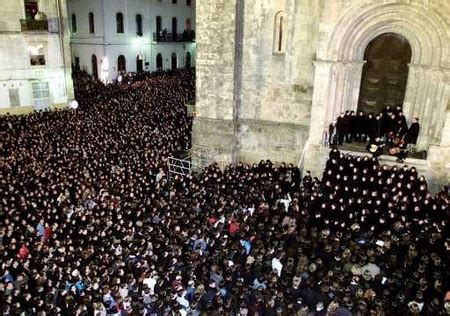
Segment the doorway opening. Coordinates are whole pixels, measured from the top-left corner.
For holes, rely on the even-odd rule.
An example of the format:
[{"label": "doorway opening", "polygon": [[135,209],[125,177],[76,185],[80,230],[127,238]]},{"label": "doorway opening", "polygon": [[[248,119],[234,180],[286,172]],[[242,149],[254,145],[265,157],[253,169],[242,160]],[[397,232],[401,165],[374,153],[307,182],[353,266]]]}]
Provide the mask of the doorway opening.
[{"label": "doorway opening", "polygon": [[384,33],[372,40],[368,45],[365,51],[364,58],[366,62],[363,68],[358,106],[358,111],[362,111],[368,113],[378,113],[388,106],[402,106],[404,100],[408,75],[408,64],[411,59],[411,47],[406,38],[396,33]]}]

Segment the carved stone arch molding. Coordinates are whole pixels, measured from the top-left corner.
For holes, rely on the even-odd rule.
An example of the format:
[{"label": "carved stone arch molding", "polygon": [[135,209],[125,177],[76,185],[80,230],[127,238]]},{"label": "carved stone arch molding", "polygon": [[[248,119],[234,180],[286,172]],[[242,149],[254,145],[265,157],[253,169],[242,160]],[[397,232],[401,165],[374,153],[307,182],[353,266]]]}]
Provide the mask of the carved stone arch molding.
[{"label": "carved stone arch molding", "polygon": [[409,122],[415,117],[419,117],[422,127],[418,143],[419,149],[427,149],[431,144],[440,144],[445,120],[449,95],[449,47],[450,39],[448,34],[449,24],[438,14],[436,6],[433,10],[422,4],[403,4],[398,1],[364,1],[346,11],[329,33],[325,33],[320,43],[315,64],[315,75],[310,136],[310,142],[317,143],[321,142],[322,131],[341,111],[357,109],[365,49],[374,38],[385,33],[397,33],[406,38],[411,46],[412,54],[403,108],[406,117]]}]

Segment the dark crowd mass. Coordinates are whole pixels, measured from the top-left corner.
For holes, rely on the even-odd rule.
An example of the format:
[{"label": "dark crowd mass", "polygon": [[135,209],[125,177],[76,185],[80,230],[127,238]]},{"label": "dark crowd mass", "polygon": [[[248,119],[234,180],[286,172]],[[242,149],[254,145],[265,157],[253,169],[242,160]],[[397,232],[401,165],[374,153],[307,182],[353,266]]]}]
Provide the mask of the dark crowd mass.
[{"label": "dark crowd mass", "polygon": [[239,164],[222,169],[215,163],[198,174],[168,179],[166,160],[174,151],[190,148],[192,123],[186,112],[185,102],[194,99],[194,72],[181,70],[174,73],[134,74],[124,75],[122,83],[104,85],[82,73],[75,75],[76,95],[80,104],[79,109],[1,117],[3,159],[2,163],[0,252],[1,262],[0,304],[3,315],[361,315],[446,315],[450,314],[449,269],[448,187],[434,196],[428,191],[426,179],[413,168],[387,167],[379,164],[376,157],[353,157],[332,149],[321,180],[307,172],[302,177],[299,169],[291,164],[274,165],[269,159],[253,165]]}]

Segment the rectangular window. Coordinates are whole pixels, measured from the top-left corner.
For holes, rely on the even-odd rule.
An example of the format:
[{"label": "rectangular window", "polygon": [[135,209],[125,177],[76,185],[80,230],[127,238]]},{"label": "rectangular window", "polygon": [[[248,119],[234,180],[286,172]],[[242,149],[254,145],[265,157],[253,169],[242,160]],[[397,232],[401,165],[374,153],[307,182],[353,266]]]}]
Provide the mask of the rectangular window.
[{"label": "rectangular window", "polygon": [[94,15],[91,11],[91,13],[89,13],[89,30],[91,34],[94,34],[95,32],[95,26]]},{"label": "rectangular window", "polygon": [[142,22],[142,16],[141,14],[137,14],[136,17],[136,33],[138,36],[142,36],[143,35]]},{"label": "rectangular window", "polygon": [[72,32],[75,33],[77,32],[77,24],[76,15],[74,14],[73,13],[71,18],[72,22]]},{"label": "rectangular window", "polygon": [[116,19],[117,33],[119,34],[123,34],[124,32],[124,21],[123,14],[119,12],[116,15]]},{"label": "rectangular window", "polygon": [[177,4],[177,0],[172,0],[172,4]]},{"label": "rectangular window", "polygon": [[186,0],[186,4],[187,6],[191,6],[191,0]]},{"label": "rectangular window", "polygon": [[46,64],[44,48],[44,44],[34,44],[36,45],[31,45],[28,47],[30,54],[30,65],[33,66],[45,66]]},{"label": "rectangular window", "polygon": [[35,109],[39,111],[40,110],[46,110],[49,108],[50,104],[50,98],[49,87],[48,82],[44,82],[41,81],[37,82],[32,82],[33,100],[34,98]]},{"label": "rectangular window", "polygon": [[10,105],[11,107],[15,107],[20,106],[20,102],[19,89],[17,88],[10,88],[9,91],[9,97]]}]

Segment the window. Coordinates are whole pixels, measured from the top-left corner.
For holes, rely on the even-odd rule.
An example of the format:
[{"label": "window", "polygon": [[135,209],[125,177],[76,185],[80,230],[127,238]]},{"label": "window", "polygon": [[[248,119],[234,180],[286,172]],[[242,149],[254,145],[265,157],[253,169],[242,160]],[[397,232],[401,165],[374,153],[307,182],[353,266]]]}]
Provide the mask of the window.
[{"label": "window", "polygon": [[98,65],[97,58],[95,54],[93,54],[91,58],[92,74],[92,75],[94,79],[98,79]]},{"label": "window", "polygon": [[30,1],[25,1],[25,11],[26,19],[29,20],[35,20],[35,17],[36,15],[39,11],[39,6],[38,1],[34,0],[33,1],[29,0]]},{"label": "window", "polygon": [[286,30],[285,32],[286,24],[286,16],[285,12],[281,11],[275,15],[274,41],[274,53],[278,54],[282,54],[285,52],[286,40]]},{"label": "window", "polygon": [[187,6],[191,6],[191,0],[186,0],[186,4]]},{"label": "window", "polygon": [[172,19],[172,39],[175,43],[177,40],[177,19],[178,18],[174,17]]},{"label": "window", "polygon": [[191,69],[191,56],[190,52],[188,52],[186,53],[185,68],[187,69]]},{"label": "window", "polygon": [[95,33],[94,15],[91,11],[89,14],[89,30],[91,34]]},{"label": "window", "polygon": [[187,18],[185,22],[185,30],[190,31],[192,26],[192,23],[190,18]]},{"label": "window", "polygon": [[37,44],[33,45],[30,45],[28,48],[30,52],[30,65],[33,66],[44,66],[46,63],[44,49],[44,44]]},{"label": "window", "polygon": [[50,102],[50,98],[49,87],[48,82],[43,82],[39,81],[39,82],[35,81],[37,82],[32,82],[32,86],[33,96],[35,106],[35,110],[39,111],[40,110],[46,110],[49,108]]},{"label": "window", "polygon": [[156,40],[157,42],[161,41],[162,35],[162,20],[161,16],[157,16],[156,19]]},{"label": "window", "polygon": [[142,36],[143,35],[142,24],[142,16],[141,14],[137,14],[136,17],[136,33],[138,36]]},{"label": "window", "polygon": [[72,14],[71,18],[72,28],[72,32],[75,33],[77,32],[77,24],[76,15],[74,14]]},{"label": "window", "polygon": [[177,55],[176,53],[172,53],[171,58],[171,68],[172,70],[176,70],[177,68]]},{"label": "window", "polygon": [[159,52],[156,57],[156,69],[158,70],[162,70],[163,68],[163,61],[162,56]]},{"label": "window", "polygon": [[121,72],[126,72],[126,60],[124,56],[122,55],[121,54],[118,58],[118,71]]},{"label": "window", "polygon": [[177,0],[172,0],[172,4],[177,4]]},{"label": "window", "polygon": [[74,60],[74,66],[73,66],[75,71],[80,71],[80,59],[79,57],[75,57]]},{"label": "window", "polygon": [[119,34],[123,34],[124,32],[124,25],[123,14],[119,12],[116,15],[117,33]]},{"label": "window", "polygon": [[10,105],[11,107],[15,107],[20,106],[20,102],[19,89],[17,88],[9,88],[9,97]]}]

